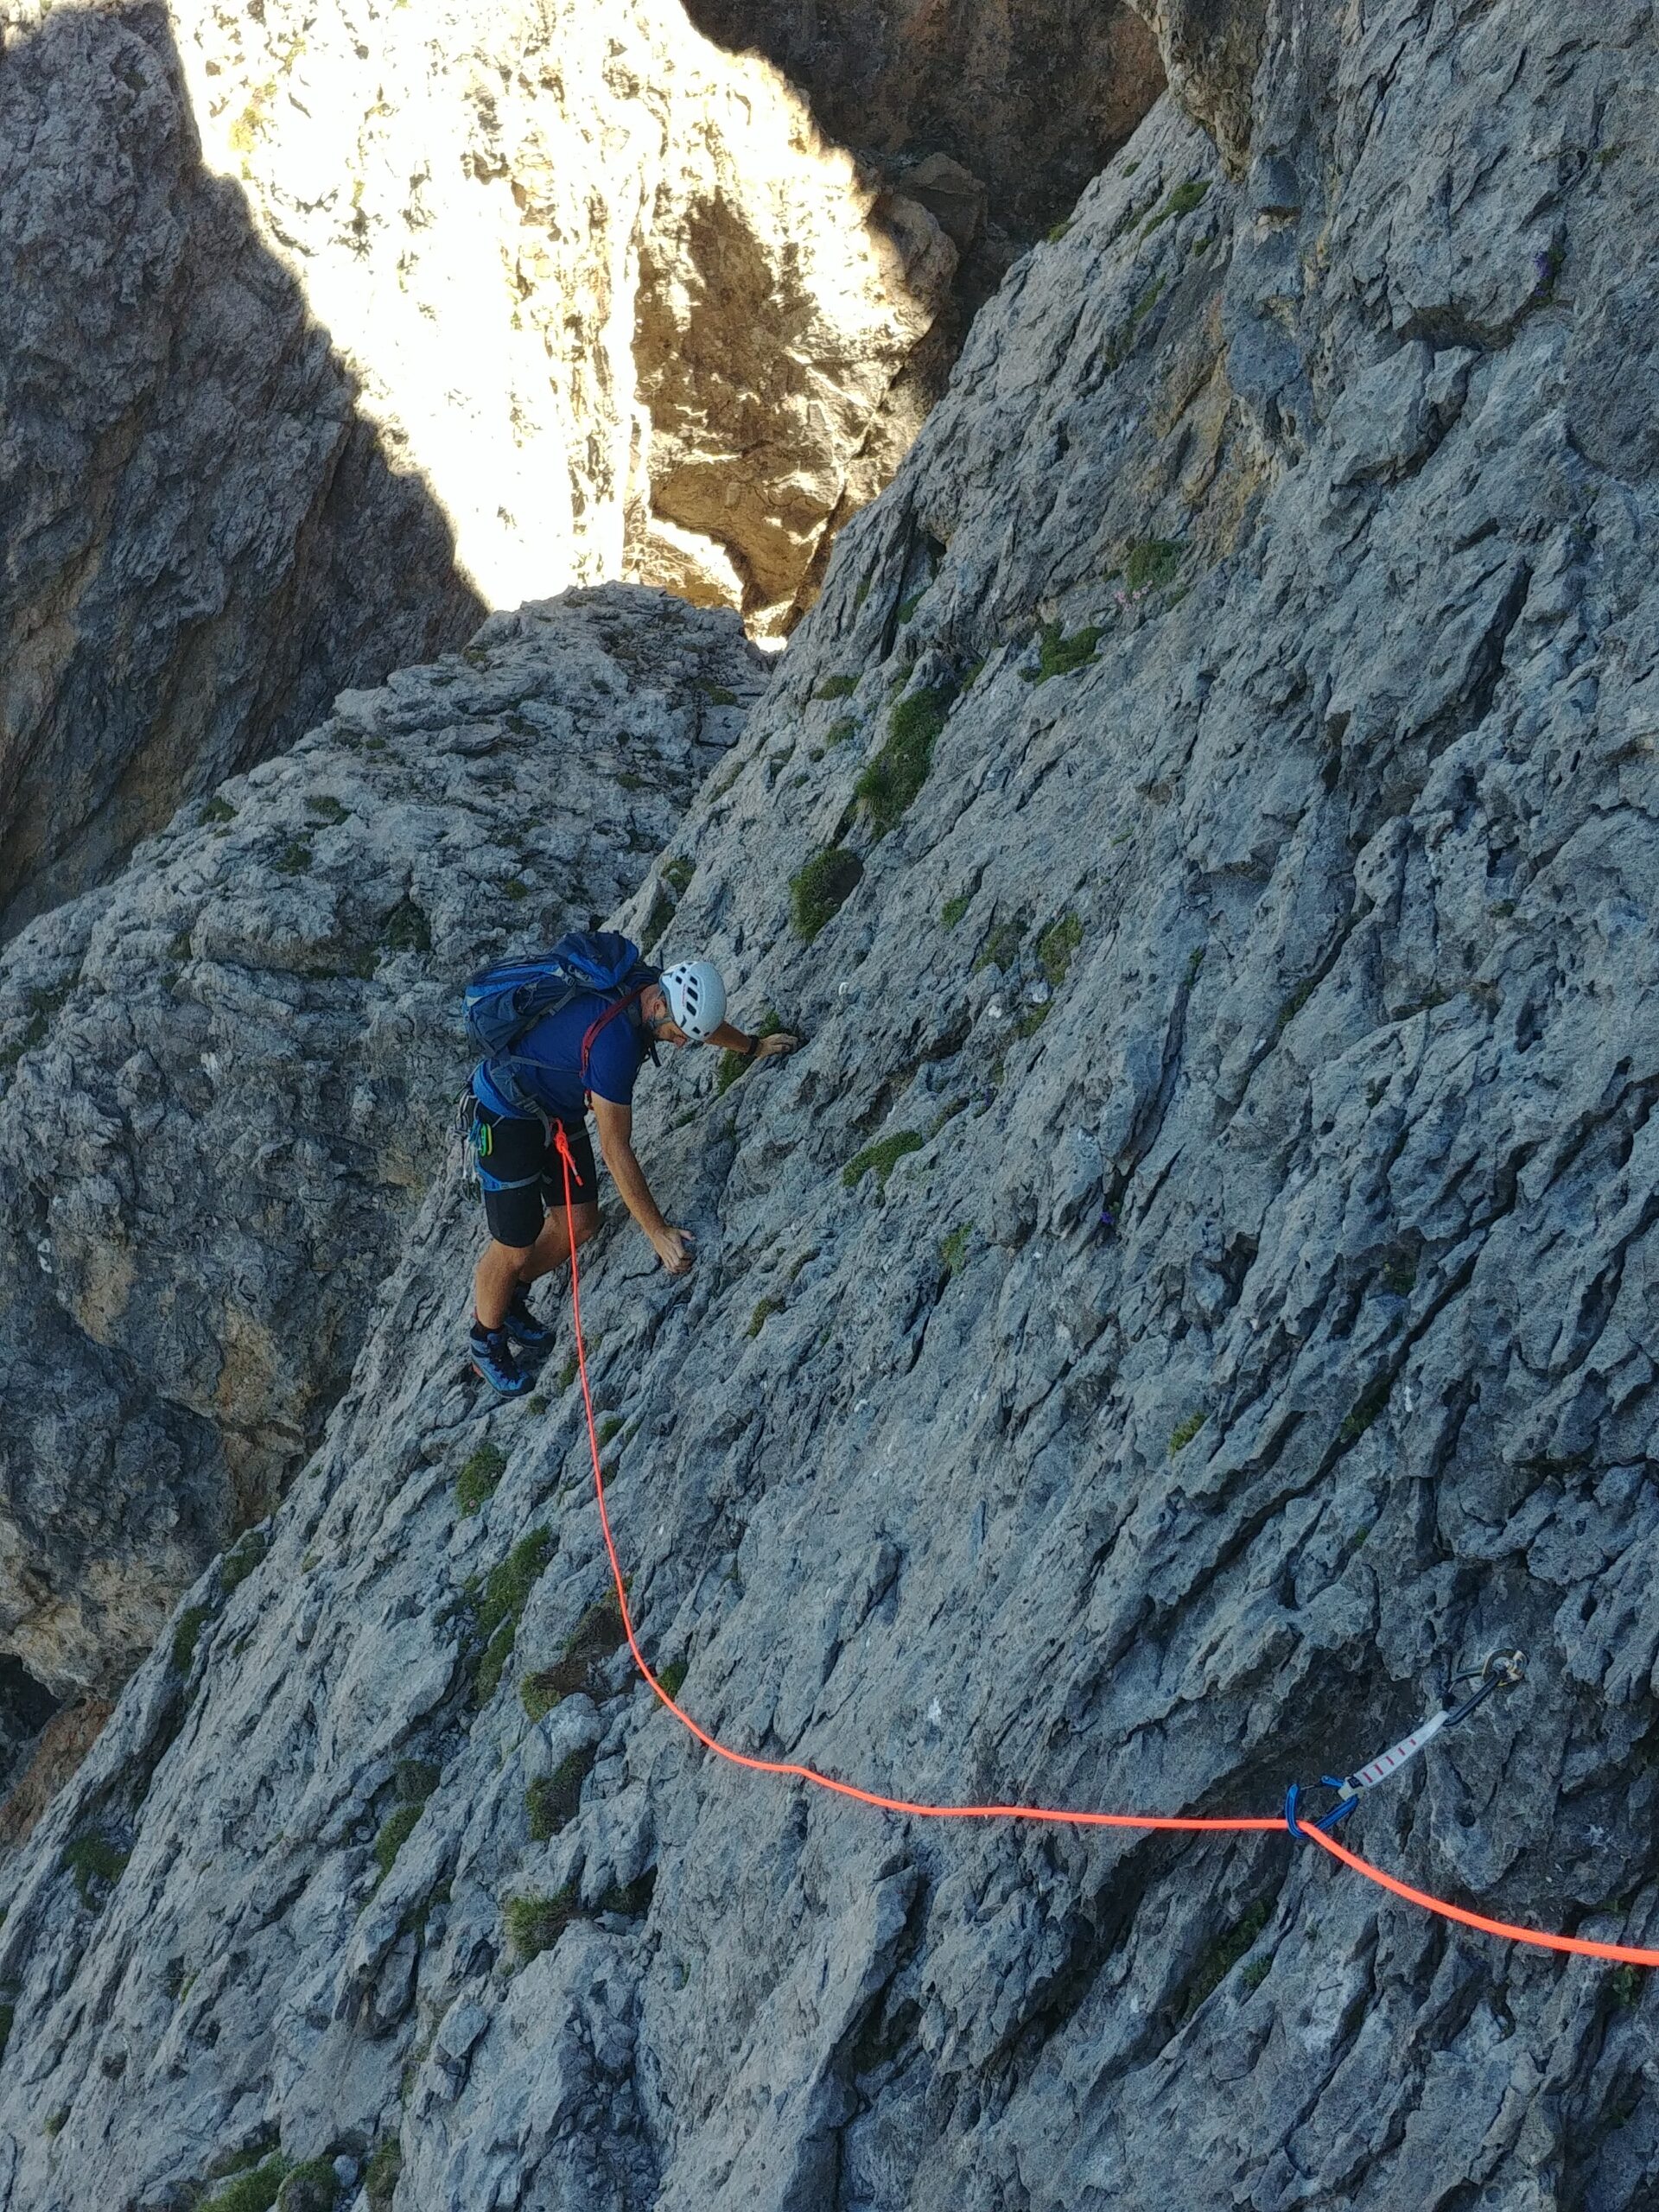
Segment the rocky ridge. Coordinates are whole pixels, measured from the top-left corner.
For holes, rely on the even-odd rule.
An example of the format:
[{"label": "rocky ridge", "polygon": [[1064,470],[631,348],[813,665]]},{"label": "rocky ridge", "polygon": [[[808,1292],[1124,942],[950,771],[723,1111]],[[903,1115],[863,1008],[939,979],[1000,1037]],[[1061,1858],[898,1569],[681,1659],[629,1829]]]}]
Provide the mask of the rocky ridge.
[{"label": "rocky ridge", "polygon": [[[1287,5],[1267,25],[1243,177],[1167,103],[1004,289],[891,490],[842,535],[821,602],[674,847],[697,864],[675,925],[727,963],[741,1020],[775,1007],[809,1034],[799,1058],[741,1077],[681,1063],[645,1102],[641,1154],[701,1252],[690,1283],[671,1282],[624,1228],[594,1248],[586,1299],[616,1522],[643,1635],[698,1717],[733,1742],[924,1796],[1268,1812],[1288,1780],[1356,1761],[1420,1713],[1442,1668],[1522,1643],[1532,1681],[1365,1808],[1357,1840],[1379,1861],[1524,1921],[1653,1943],[1659,1912],[1650,1858],[1659,1501],[1652,1474],[1655,647],[1650,9],[1393,4],[1356,16]],[[250,1558],[211,1568],[10,1875],[0,1957],[16,2007],[0,2090],[0,2205],[174,2207],[227,2157],[343,2162],[306,2183],[357,2206],[1031,2211],[1163,2201],[1174,2145],[1192,2206],[1640,2210],[1659,2138],[1646,1984],[1446,1929],[1272,1837],[1230,1843],[900,1823],[708,1764],[632,1681],[606,1597],[574,1392],[550,1367],[537,1403],[485,1411],[448,1374],[452,1299],[476,1225],[453,1177],[433,1188],[322,1446]]]},{"label": "rocky ridge", "polygon": [[547,941],[616,905],[667,842],[692,792],[732,741],[766,672],[734,614],[614,585],[491,618],[463,652],[337,701],[334,714],[287,754],[229,781],[142,849],[116,883],[43,916],[0,956],[0,1494],[5,1498],[0,1611],[7,1645],[56,1696],[118,1688],[207,1558],[272,1509],[347,1380],[382,1281],[443,1154],[464,1052],[454,996],[463,976],[525,936]]}]

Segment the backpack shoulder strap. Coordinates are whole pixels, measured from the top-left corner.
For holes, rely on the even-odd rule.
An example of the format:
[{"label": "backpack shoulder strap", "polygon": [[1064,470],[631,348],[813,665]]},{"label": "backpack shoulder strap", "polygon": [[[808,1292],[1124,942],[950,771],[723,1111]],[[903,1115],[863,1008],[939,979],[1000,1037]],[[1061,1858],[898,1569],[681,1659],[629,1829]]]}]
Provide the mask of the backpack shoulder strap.
[{"label": "backpack shoulder strap", "polygon": [[593,1045],[600,1031],[626,1008],[639,1001],[648,983],[642,982],[615,1000],[601,1013],[588,1027],[583,1037],[579,1064],[579,1076],[584,1092],[588,1094],[588,1069]]}]

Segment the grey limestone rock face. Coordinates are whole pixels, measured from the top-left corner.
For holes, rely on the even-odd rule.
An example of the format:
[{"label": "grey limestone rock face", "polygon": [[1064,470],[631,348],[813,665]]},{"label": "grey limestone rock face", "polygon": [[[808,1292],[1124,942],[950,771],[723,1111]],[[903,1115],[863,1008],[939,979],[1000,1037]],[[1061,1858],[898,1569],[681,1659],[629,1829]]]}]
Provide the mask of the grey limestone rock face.
[{"label": "grey limestone rock face", "polygon": [[[1251,168],[1240,181],[1167,103],[1085,197],[1071,232],[1017,267],[891,491],[842,534],[821,602],[672,846],[696,867],[674,928],[724,963],[740,1021],[777,1011],[808,1043],[732,1083],[688,1057],[641,1090],[640,1154],[699,1259],[681,1283],[615,1222],[590,1250],[583,1296],[613,1522],[643,1643],[696,1719],[736,1747],[920,1800],[1272,1815],[1288,1781],[1352,1768],[1428,1709],[1442,1669],[1522,1643],[1531,1677],[1364,1804],[1349,1840],[1406,1878],[1535,1926],[1656,1944],[1654,1458],[1656,524],[1649,451],[1654,18],[1646,6],[1475,10],[1447,4],[1277,11],[1253,94]],[[16,2010],[0,2088],[0,2206],[175,2205],[227,2152],[361,2160],[368,2203],[713,2212],[1088,2212],[1169,2202],[1211,2208],[1642,2212],[1658,2139],[1649,1982],[1437,1923],[1275,1834],[1231,1840],[900,1819],[715,1764],[634,1678],[607,1591],[567,1333],[533,1402],[490,1409],[452,1379],[449,1326],[477,1225],[448,1175],[429,1190],[342,1399],[252,1568],[216,1563],[8,1876],[0,1962]]]},{"label": "grey limestone rock face", "polygon": [[0,1180],[5,1228],[0,1272],[0,1466],[6,1527],[0,1606],[7,1645],[55,1693],[118,1686],[212,1553],[273,1507],[347,1378],[378,1289],[442,1157],[467,1058],[455,1001],[460,981],[490,957],[607,912],[639,879],[766,679],[735,615],[615,585],[493,617],[463,652],[339,699],[334,715],[283,756],[229,781],[142,849],[114,885],[41,917],[0,957]]}]

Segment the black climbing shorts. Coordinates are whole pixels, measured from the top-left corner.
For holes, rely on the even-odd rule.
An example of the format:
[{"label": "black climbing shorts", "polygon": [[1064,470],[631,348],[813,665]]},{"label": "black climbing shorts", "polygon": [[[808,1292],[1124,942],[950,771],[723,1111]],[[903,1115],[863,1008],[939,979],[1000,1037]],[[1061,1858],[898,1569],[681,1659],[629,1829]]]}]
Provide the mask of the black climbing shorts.
[{"label": "black climbing shorts", "polygon": [[[474,1099],[472,1139],[482,1184],[486,1224],[492,1239],[518,1249],[535,1243],[548,1209],[562,1211],[564,1202],[563,1166],[554,1142],[538,1119],[497,1113]],[[597,1172],[586,1123],[563,1127],[573,1160],[571,1198],[575,1206],[597,1204]]]}]

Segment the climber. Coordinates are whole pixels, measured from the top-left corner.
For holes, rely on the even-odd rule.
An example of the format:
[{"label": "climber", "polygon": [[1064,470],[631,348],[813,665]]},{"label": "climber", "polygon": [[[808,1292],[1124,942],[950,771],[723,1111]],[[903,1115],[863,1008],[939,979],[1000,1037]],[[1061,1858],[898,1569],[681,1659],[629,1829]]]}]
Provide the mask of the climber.
[{"label": "climber", "polygon": [[632,1216],[669,1274],[683,1275],[693,1265],[690,1233],[664,1218],[632,1147],[632,1096],[639,1066],[657,1045],[709,1044],[753,1060],[791,1052],[801,1040],[791,1033],[750,1036],[725,1020],[726,993],[719,971],[705,959],[677,963],[620,1003],[586,992],[539,1019],[513,1046],[513,1069],[546,1116],[525,1112],[492,1082],[487,1063],[480,1063],[471,1086],[472,1141],[481,1166],[489,1241],[477,1265],[468,1354],[474,1370],[503,1395],[521,1395],[532,1380],[515,1357],[515,1346],[535,1351],[547,1344],[553,1332],[530,1308],[527,1286],[565,1263],[570,1251],[556,1131],[563,1129],[572,1156],[572,1218],[576,1243],[588,1242],[598,1226],[596,1169],[583,1111],[590,1099],[606,1166]]}]

